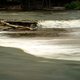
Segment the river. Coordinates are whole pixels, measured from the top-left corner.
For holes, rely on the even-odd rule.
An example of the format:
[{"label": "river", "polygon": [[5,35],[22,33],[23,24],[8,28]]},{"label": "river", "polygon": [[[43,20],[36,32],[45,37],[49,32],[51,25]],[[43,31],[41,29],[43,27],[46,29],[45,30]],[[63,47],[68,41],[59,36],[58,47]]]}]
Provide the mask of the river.
[{"label": "river", "polygon": [[[38,35],[40,36],[34,36],[36,37],[32,36],[31,37],[29,36],[19,36],[20,33],[28,33],[26,32],[31,33],[27,31],[14,32],[8,31],[10,32],[6,31],[0,31],[0,46],[13,47],[22,49],[24,52],[30,54],[34,56],[39,57],[46,59],[50,59],[63,60],[74,61],[78,61],[79,67],[78,65],[78,70],[80,71],[80,10],[66,10],[68,11],[64,10],[66,11],[28,11],[24,12],[23,10],[23,12],[19,11],[15,12],[17,11],[0,11],[0,19],[10,19],[27,20],[25,19],[30,20],[38,20],[37,28],[38,26],[39,30],[42,30],[46,28],[46,30],[42,32],[41,33],[42,36]],[[72,77],[71,80],[79,80],[80,79],[79,75],[78,78],[74,77],[74,79]],[[13,34],[19,34],[12,37],[11,35],[9,36],[7,36],[12,33]],[[74,72],[77,74],[79,74],[80,72],[75,72],[74,70]],[[67,79],[65,80],[70,80],[70,79],[71,78]],[[53,80],[57,80],[59,79],[55,79]],[[50,33],[49,34],[49,35],[46,34]],[[63,80],[65,79],[60,79]],[[6,33],[7,35],[5,35]],[[39,80],[41,80],[40,78]],[[54,29],[56,30],[53,30]],[[77,67],[76,68],[77,70]]]}]

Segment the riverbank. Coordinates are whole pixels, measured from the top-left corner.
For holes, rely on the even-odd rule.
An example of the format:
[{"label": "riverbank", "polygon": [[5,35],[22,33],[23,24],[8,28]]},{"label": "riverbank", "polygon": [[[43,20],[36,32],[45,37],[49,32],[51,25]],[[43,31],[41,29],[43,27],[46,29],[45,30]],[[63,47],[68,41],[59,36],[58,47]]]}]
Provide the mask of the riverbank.
[{"label": "riverbank", "polygon": [[44,58],[36,57],[32,55],[25,53],[23,50],[15,48],[5,47],[0,47],[0,80],[23,80],[21,79],[26,80],[26,79],[33,80],[45,80],[43,79],[50,80],[60,80],[58,79],[63,80],[80,80],[80,61],[76,61],[62,60],[45,59]]},{"label": "riverbank", "polygon": [[[0,8],[0,10],[25,10],[21,8],[21,6],[17,5],[19,6],[9,6],[6,8]],[[33,11],[38,10],[51,10],[49,11],[57,10],[66,10],[65,7],[54,7],[52,8],[46,8],[40,9],[36,9]],[[24,9],[26,10],[28,9]],[[31,10],[32,10],[32,9],[31,8]]]}]

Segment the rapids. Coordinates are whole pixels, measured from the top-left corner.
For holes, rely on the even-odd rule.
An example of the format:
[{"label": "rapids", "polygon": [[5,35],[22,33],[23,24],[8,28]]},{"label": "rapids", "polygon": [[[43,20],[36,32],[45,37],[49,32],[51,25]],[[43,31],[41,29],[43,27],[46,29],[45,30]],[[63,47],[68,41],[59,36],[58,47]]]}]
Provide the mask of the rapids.
[{"label": "rapids", "polygon": [[[60,35],[60,36],[55,36],[56,37],[52,36],[52,37],[48,35],[47,37],[45,36],[41,37],[41,36],[37,36],[33,37],[27,36],[21,37],[23,36],[18,36],[19,34],[23,32],[24,33],[28,33],[23,31],[21,32],[14,32],[16,33],[12,32],[4,31],[0,31],[0,46],[14,47],[23,49],[26,52],[33,55],[38,57],[42,57],[52,59],[57,59],[72,60],[76,60],[80,61],[80,11],[78,10],[74,10],[70,11],[42,11],[44,12],[40,11],[36,11],[32,12],[34,11],[22,12],[17,12],[13,11],[15,12],[5,11],[0,11],[0,19],[17,19],[24,20],[22,19],[26,20],[24,19],[32,20],[36,20],[37,18],[38,22],[37,27],[40,29],[38,30],[43,30],[43,28],[57,28],[55,29],[61,28],[60,31],[63,28],[68,31],[66,33],[68,35],[65,35],[65,32],[60,34]],[[16,36],[12,37],[8,36],[9,34],[10,33],[18,34],[16,38]],[[48,31],[51,35],[54,35],[50,33],[55,32],[53,31]],[[43,35],[45,33],[46,33],[48,32],[46,31],[43,33],[40,34]],[[59,29],[58,32],[56,33],[59,33]],[[63,36],[61,36],[62,34],[63,35]],[[8,35],[5,35],[6,34]]]}]

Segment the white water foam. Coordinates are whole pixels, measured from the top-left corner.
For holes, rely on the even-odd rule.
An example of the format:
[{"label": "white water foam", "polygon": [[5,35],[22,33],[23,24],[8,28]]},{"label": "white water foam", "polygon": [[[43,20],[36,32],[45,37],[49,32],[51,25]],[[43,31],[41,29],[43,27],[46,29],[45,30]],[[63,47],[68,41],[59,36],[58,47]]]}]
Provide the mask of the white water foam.
[{"label": "white water foam", "polygon": [[35,39],[21,38],[23,39],[19,38],[15,38],[3,37],[1,38],[0,39],[0,46],[14,47],[23,49],[26,53],[27,52],[32,55],[39,57],[47,58],[52,59],[57,59],[72,60],[76,60],[80,61],[80,48],[75,46],[76,47],[74,47],[70,45],[65,45],[61,44],[63,45],[57,44],[55,43],[62,41],[62,42],[65,40],[61,39],[55,39],[43,40],[45,39],[41,40]]},{"label": "white water foam", "polygon": [[40,28],[40,27],[45,28],[69,28],[73,27],[71,28],[76,27],[80,27],[80,20],[67,20],[69,21],[62,20],[58,21],[60,20],[50,20],[52,21],[48,20],[50,21],[39,21],[37,26]]},{"label": "white water foam", "polygon": [[[0,35],[0,46],[14,47],[23,49],[25,52],[29,52],[28,53],[38,57],[41,57],[53,59],[57,59],[72,60],[79,60],[80,62],[80,38],[79,40],[70,40],[70,38],[66,39],[56,39],[52,38],[48,39],[50,38],[40,40],[36,38],[32,39],[34,38],[11,38],[3,35],[3,36]],[[73,27],[71,28],[76,27],[80,27],[80,20],[71,20],[67,21],[41,21],[38,23],[38,27],[41,27],[42,24],[42,28],[54,28],[52,27],[59,28],[67,28],[71,27],[69,28]],[[80,34],[78,30],[78,34],[77,32],[73,32],[72,34],[69,35],[78,35]],[[0,32],[0,34],[5,33],[8,33],[6,32]],[[78,37],[76,38],[78,39]],[[70,41],[72,42],[69,42]],[[60,42],[62,43],[59,43]]]}]

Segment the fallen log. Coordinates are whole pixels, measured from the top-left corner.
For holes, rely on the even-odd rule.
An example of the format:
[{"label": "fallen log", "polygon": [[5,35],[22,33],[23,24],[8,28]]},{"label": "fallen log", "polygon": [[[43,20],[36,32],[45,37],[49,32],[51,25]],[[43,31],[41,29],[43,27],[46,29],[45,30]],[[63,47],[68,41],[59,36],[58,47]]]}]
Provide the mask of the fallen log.
[{"label": "fallen log", "polygon": [[33,31],[31,30],[35,30],[33,28],[21,26],[15,25],[10,24],[4,21],[0,21],[1,25],[4,25],[14,28],[14,29],[21,28],[27,29]]}]

